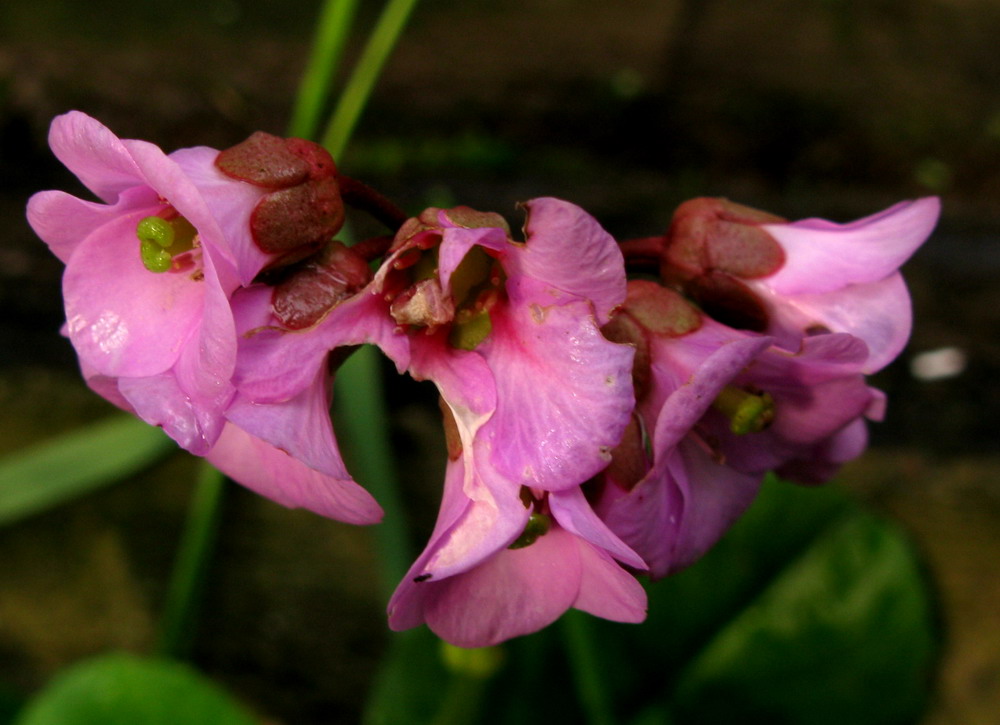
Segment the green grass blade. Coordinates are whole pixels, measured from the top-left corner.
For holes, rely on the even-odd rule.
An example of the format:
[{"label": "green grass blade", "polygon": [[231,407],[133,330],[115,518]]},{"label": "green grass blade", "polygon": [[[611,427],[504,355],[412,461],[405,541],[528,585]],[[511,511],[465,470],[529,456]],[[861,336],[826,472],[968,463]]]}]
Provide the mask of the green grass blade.
[{"label": "green grass blade", "polygon": [[148,466],[177,446],[159,429],[148,425],[130,416],[117,415],[38,445],[0,461],[0,525],[12,523],[31,515],[60,505],[92,491],[116,482]]}]

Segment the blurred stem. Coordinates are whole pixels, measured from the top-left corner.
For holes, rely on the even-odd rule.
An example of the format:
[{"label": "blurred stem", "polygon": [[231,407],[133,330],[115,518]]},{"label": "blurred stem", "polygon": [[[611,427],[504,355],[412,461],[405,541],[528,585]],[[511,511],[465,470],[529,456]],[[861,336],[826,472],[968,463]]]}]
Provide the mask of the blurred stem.
[{"label": "blurred stem", "polygon": [[335,424],[345,457],[358,482],[378,500],[384,510],[386,522],[372,528],[381,561],[381,587],[387,600],[409,567],[410,557],[408,528],[399,491],[398,478],[389,436],[389,422],[379,364],[378,350],[371,346],[363,346],[338,370],[335,382],[334,410]]},{"label": "blurred stem", "polygon": [[188,654],[193,638],[201,597],[217,535],[226,483],[224,476],[208,463],[202,461],[176,558],[155,648],[156,654],[181,659]]},{"label": "blurred stem", "polygon": [[486,688],[487,680],[466,674],[452,674],[439,708],[430,725],[463,725],[477,721],[479,712],[479,706]]},{"label": "blurred stem", "polygon": [[417,0],[389,0],[383,11],[341,96],[322,139],[322,143],[336,159],[342,154],[383,67],[403,30]]},{"label": "blurred stem", "polygon": [[309,139],[315,137],[319,129],[321,116],[327,103],[331,86],[356,14],[358,0],[326,0],[321,11],[311,52],[300,83],[289,128],[289,135]]},{"label": "blurred stem", "polygon": [[615,721],[612,712],[611,701],[600,672],[598,655],[587,614],[577,610],[570,610],[563,617],[560,623],[578,697],[583,709],[587,725],[614,725]]}]

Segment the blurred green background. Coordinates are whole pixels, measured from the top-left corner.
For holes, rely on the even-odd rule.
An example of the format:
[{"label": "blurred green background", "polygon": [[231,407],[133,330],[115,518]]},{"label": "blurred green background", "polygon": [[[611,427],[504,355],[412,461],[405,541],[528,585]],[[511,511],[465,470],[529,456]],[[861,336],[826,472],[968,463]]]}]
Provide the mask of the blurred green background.
[{"label": "blurred green background", "polygon": [[[429,204],[466,204],[503,213],[517,226],[516,202],[542,194],[581,203],[620,238],[665,230],[675,205],[692,196],[721,195],[789,217],[820,216],[846,222],[915,195],[940,194],[945,204],[939,231],[906,268],[917,315],[912,344],[901,360],[875,380],[891,397],[888,421],[873,429],[873,449],[839,478],[852,495],[894,518],[913,536],[936,590],[944,643],[925,724],[994,723],[1000,708],[1000,461],[994,415],[1000,408],[1000,213],[1000,5],[989,0],[625,0],[613,4],[595,0],[435,0],[419,5],[340,166],[415,212]],[[8,0],[0,8],[0,266],[0,452],[9,453],[112,412],[79,381],[71,348],[57,333],[62,320],[58,263],[24,223],[23,205],[34,190],[81,188],[48,152],[44,140],[51,116],[76,107],[100,119],[122,137],[147,138],[168,150],[190,145],[230,146],[256,129],[283,132],[308,49],[318,3],[291,0],[171,2]],[[193,660],[262,713],[289,724],[355,721],[388,642],[369,532],[283,509],[235,488],[227,503]],[[190,491],[192,460],[178,454],[132,482],[0,530],[0,683],[30,692],[72,661],[110,648],[149,649]],[[394,429],[415,530],[428,533],[436,507],[444,456],[432,390],[396,379],[390,385]],[[362,28],[379,8],[362,3]]]}]

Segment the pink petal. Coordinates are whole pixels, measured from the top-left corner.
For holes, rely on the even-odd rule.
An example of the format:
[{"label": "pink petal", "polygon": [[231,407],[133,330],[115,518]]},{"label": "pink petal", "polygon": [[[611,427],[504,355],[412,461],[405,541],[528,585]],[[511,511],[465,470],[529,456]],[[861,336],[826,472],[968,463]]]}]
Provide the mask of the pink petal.
[{"label": "pink petal", "polygon": [[230,424],[226,426],[214,448],[205,457],[221,471],[246,487],[289,508],[302,507],[329,518],[353,524],[371,524],[381,521],[382,511],[370,494],[351,480],[344,480],[326,476],[308,467],[284,453]]},{"label": "pink petal", "polygon": [[254,330],[262,322],[258,316],[269,315],[270,288],[255,287],[234,295],[233,305],[239,324],[240,339],[237,363],[236,382],[241,393],[254,402],[278,402],[294,397],[311,384],[317,369],[324,366],[329,351],[341,347],[364,344],[376,344],[403,370],[409,363],[409,337],[397,332],[384,299],[365,290],[339,304],[315,327],[300,331],[283,331],[276,328]]},{"label": "pink petal", "polygon": [[546,307],[536,303],[520,304],[511,290],[511,304],[496,308],[492,314],[493,332],[479,348],[496,380],[497,408],[488,428],[493,462],[499,472],[516,484],[556,491],[576,486],[603,469],[610,459],[610,450],[617,445],[629,420],[634,402],[631,369],[634,348],[607,341],[594,324],[590,304],[582,301]]},{"label": "pink petal", "polygon": [[875,282],[848,286],[828,293],[792,295],[771,300],[769,333],[777,338],[780,345],[790,350],[797,350],[803,331],[812,328],[823,328],[836,333],[848,333],[864,341],[868,348],[868,358],[861,371],[867,374],[877,372],[897,357],[907,343],[912,328],[912,314],[909,294],[901,275],[897,273]]},{"label": "pink petal", "polygon": [[526,203],[528,214],[525,228],[527,239],[525,247],[511,251],[504,266],[510,276],[521,275],[537,280],[564,293],[589,300],[593,303],[598,324],[603,325],[607,323],[613,310],[625,300],[626,286],[623,256],[615,241],[596,220],[576,205],[554,198],[539,198]]},{"label": "pink petal", "polygon": [[233,392],[232,379],[236,360],[237,340],[234,320],[229,301],[218,280],[212,259],[206,254],[203,258],[202,281],[204,295],[200,325],[196,336],[182,351],[174,371],[182,388],[193,398],[208,401],[214,401],[231,397]]},{"label": "pink petal", "polygon": [[229,247],[227,240],[212,212],[198,189],[191,180],[185,170],[153,144],[137,140],[124,140],[123,144],[128,151],[147,184],[151,187],[197,229],[203,250],[209,254],[225,257]]},{"label": "pink petal", "polygon": [[271,256],[262,251],[253,240],[250,228],[250,217],[256,205],[269,190],[251,184],[237,181],[221,173],[215,166],[215,160],[219,153],[216,149],[204,147],[179,149],[169,155],[200,192],[222,232],[222,239],[219,245],[237,268],[240,285],[248,286],[264,266],[271,261]]},{"label": "pink petal", "polygon": [[597,515],[591,507],[579,486],[565,491],[555,492],[549,495],[549,505],[556,520],[562,528],[579,537],[590,545],[600,548],[627,565],[637,569],[645,569],[646,565],[640,556],[619,539]]},{"label": "pink petal", "polygon": [[170,369],[193,334],[197,334],[203,307],[205,282],[193,281],[188,273],[151,273],[141,263],[135,228],[139,220],[152,212],[148,209],[132,212],[102,226],[82,242],[70,259],[63,278],[68,333],[79,355],[99,373],[114,377],[155,375]]},{"label": "pink petal", "polygon": [[113,203],[124,190],[143,183],[143,178],[131,156],[120,139],[98,121],[78,111],[73,111],[54,118],[49,131],[49,144],[57,158],[92,191],[105,201]]},{"label": "pink petal", "polygon": [[67,263],[72,253],[81,241],[97,229],[131,209],[154,209],[160,206],[156,192],[145,186],[136,186],[123,191],[114,205],[84,201],[61,191],[46,191],[35,194],[29,200],[27,208],[28,220],[36,234],[48,245],[50,249],[63,263]]},{"label": "pink petal", "polygon": [[647,598],[645,590],[635,577],[624,570],[604,551],[581,539],[576,539],[580,559],[581,573],[580,591],[572,607],[608,620],[627,623],[638,623],[646,620]]},{"label": "pink petal", "polygon": [[669,568],[665,571],[656,572],[654,576],[662,576],[690,565],[706,553],[746,510],[755,498],[763,476],[747,475],[714,461],[702,446],[691,439],[680,444],[680,458],[673,461],[672,472],[680,484],[683,498],[683,510]]},{"label": "pink petal", "polygon": [[578,597],[581,579],[581,562],[576,537],[556,527],[529,546],[517,550],[505,549],[490,559],[464,574],[431,584],[425,605],[426,622],[432,631],[450,643],[464,647],[490,646],[507,639],[536,631],[550,624],[569,608]]},{"label": "pink petal", "polygon": [[184,449],[196,455],[204,455],[217,440],[224,424],[222,413],[226,399],[218,400],[216,408],[203,401],[195,401],[179,385],[175,376],[169,371],[161,374],[138,377],[126,377],[118,379],[118,389],[138,416],[147,423],[159,426]]},{"label": "pink petal", "polygon": [[847,285],[874,282],[893,274],[929,236],[940,214],[940,201],[934,196],[900,203],[880,213],[843,225],[816,219],[810,219],[788,224],[766,224],[761,227],[774,237],[786,252],[786,262],[779,271],[764,281],[775,293],[783,295],[814,294],[833,291]]},{"label": "pink petal", "polygon": [[336,442],[330,416],[329,380],[325,369],[318,368],[311,385],[296,396],[284,402],[266,404],[252,402],[240,395],[226,410],[227,418],[249,434],[284,451],[311,468],[337,479],[350,480]]}]

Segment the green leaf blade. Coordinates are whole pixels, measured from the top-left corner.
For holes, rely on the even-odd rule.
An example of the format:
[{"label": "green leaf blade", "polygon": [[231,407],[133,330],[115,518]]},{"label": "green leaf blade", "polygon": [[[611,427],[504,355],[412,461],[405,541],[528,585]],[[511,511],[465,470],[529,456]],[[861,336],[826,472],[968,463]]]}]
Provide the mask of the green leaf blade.
[{"label": "green leaf blade", "polygon": [[127,654],[118,653],[100,656],[80,663],[64,671],[23,710],[14,725],[171,725],[255,725],[256,721],[231,697],[212,682],[187,665],[164,659],[145,659]]},{"label": "green leaf blade", "polygon": [[0,525],[8,524],[56,506],[118,481],[146,467],[177,446],[162,432],[130,416],[115,416],[43,443],[0,461]]},{"label": "green leaf blade", "polygon": [[915,719],[924,705],[936,649],[932,607],[915,556],[904,536],[891,522],[857,511],[829,528],[749,606],[722,629],[680,675],[674,699],[678,722],[706,723],[745,722],[876,725]]}]

